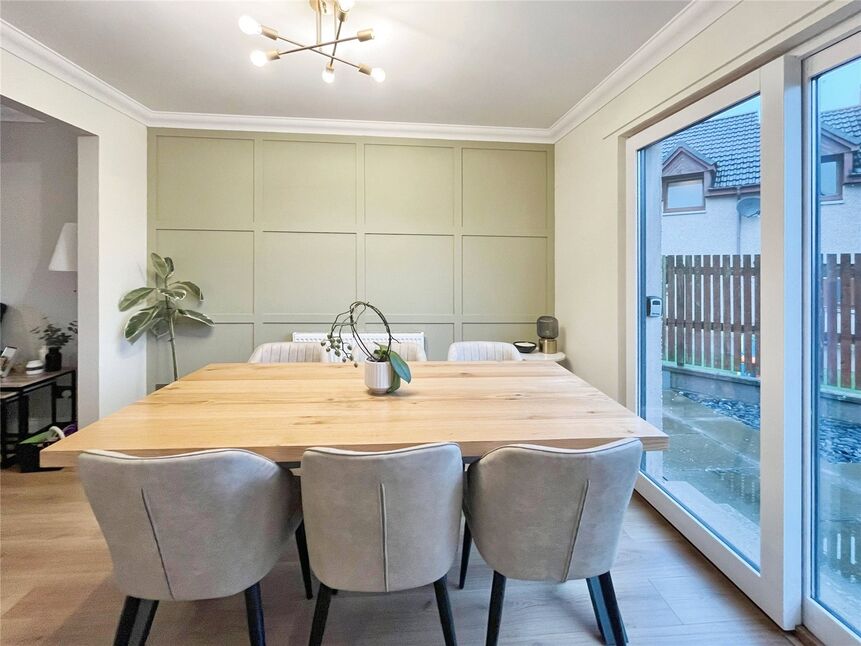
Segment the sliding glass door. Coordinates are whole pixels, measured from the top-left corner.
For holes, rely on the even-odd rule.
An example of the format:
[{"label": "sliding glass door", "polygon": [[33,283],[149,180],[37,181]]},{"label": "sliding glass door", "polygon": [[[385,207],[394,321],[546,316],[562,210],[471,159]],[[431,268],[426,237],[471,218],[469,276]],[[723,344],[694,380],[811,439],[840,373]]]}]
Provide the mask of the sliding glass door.
[{"label": "sliding glass door", "polygon": [[826,34],[627,138],[627,404],[670,436],[669,450],[645,455],[637,490],[781,627],[789,630],[802,623],[827,644],[861,644],[861,32],[847,38]]},{"label": "sliding glass door", "polygon": [[628,173],[633,179],[628,198],[628,406],[669,435],[669,450],[645,455],[637,490],[783,628],[794,628],[801,618],[801,377],[800,364],[791,373],[787,365],[801,356],[801,193],[794,200],[783,187],[800,184],[801,171],[788,160],[801,158],[800,138],[794,151],[785,149],[787,131],[801,132],[800,63],[781,58],[722,88],[628,139]]},{"label": "sliding glass door", "polygon": [[808,578],[810,601],[804,609],[814,622],[825,612],[849,631],[861,635],[861,37],[854,37],[811,58],[806,65],[809,143],[808,149],[810,222],[809,267],[809,389],[811,414],[808,425],[810,493]]},{"label": "sliding glass door", "polygon": [[760,547],[760,380],[761,376],[760,277],[761,202],[760,191],[760,98],[757,94],[724,108],[640,150],[643,197],[639,214],[643,232],[642,279],[645,308],[640,318],[643,351],[641,363],[641,413],[670,436],[670,449],[646,459],[643,473],[751,565],[758,568]]}]

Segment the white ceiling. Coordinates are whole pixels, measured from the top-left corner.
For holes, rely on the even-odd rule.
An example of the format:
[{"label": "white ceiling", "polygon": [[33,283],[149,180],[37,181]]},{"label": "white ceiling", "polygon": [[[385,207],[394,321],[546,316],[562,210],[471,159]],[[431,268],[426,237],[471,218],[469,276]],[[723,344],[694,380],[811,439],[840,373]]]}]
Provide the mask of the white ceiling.
[{"label": "white ceiling", "polygon": [[345,66],[336,67],[336,82],[329,86],[320,77],[325,59],[311,52],[292,54],[261,69],[249,64],[250,50],[271,48],[271,40],[243,35],[237,28],[238,17],[246,12],[289,38],[308,44],[314,39],[313,13],[306,0],[289,2],[68,0],[64,1],[2,0],[0,17],[152,110],[195,113],[535,128],[548,128],[682,9],[688,0],[644,0],[551,2],[376,2],[358,0],[345,26],[349,32],[373,26],[378,36],[373,42],[343,44],[337,51],[347,59],[385,68],[388,79],[381,85]]}]

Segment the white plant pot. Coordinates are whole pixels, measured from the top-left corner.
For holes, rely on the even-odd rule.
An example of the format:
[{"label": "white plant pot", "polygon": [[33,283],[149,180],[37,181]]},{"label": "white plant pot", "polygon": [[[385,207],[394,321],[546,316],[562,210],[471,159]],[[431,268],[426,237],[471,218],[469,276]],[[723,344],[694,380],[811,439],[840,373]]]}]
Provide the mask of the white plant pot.
[{"label": "white plant pot", "polygon": [[386,393],[392,385],[393,371],[390,362],[379,362],[365,361],[364,365],[365,383],[370,393],[376,395],[381,395]]}]

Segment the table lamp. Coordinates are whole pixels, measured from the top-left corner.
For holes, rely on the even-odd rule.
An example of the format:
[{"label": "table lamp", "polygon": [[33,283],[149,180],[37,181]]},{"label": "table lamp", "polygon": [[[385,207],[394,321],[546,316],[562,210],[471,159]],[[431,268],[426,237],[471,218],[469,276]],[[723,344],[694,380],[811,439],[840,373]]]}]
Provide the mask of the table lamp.
[{"label": "table lamp", "polygon": [[542,315],[537,320],[537,332],[539,339],[539,352],[547,354],[553,354],[557,352],[558,321],[555,317],[548,315]]}]

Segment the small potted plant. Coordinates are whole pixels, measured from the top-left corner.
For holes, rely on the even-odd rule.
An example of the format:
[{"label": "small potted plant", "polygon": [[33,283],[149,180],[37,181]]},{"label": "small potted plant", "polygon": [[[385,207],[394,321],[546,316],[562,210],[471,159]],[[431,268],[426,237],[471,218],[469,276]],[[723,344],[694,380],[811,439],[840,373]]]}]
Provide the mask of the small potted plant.
[{"label": "small potted plant", "polygon": [[[337,315],[326,338],[322,343],[326,350],[345,363],[349,361],[358,366],[354,353],[353,344],[344,342],[343,333],[346,328],[355,344],[366,357],[364,369],[365,384],[372,394],[378,395],[396,392],[403,381],[411,382],[411,373],[408,365],[400,355],[391,348],[394,340],[389,324],[383,313],[378,308],[367,302],[357,301],[351,304],[348,310]],[[388,338],[385,346],[375,342],[376,348],[371,349],[362,339],[357,329],[360,319],[369,310],[377,315],[383,324]]]},{"label": "small potted plant", "polygon": [[167,336],[170,344],[174,380],[178,380],[178,367],[176,349],[175,324],[180,319],[193,321],[211,327],[215,326],[213,321],[203,313],[182,307],[187,299],[197,302],[202,302],[204,297],[200,288],[192,281],[181,281],[174,279],[174,264],[171,258],[152,253],[151,258],[156,280],[156,286],[137,288],[129,292],[120,300],[119,307],[121,312],[142,304],[147,305],[130,317],[124,328],[124,337],[132,343],[149,330],[157,339]]},{"label": "small potted plant", "polygon": [[68,324],[65,329],[59,328],[49,321],[47,317],[43,317],[43,324],[32,329],[31,332],[37,336],[43,343],[47,351],[44,357],[45,371],[50,372],[59,371],[62,367],[62,357],[61,350],[77,333],[77,321],[73,321]]}]

